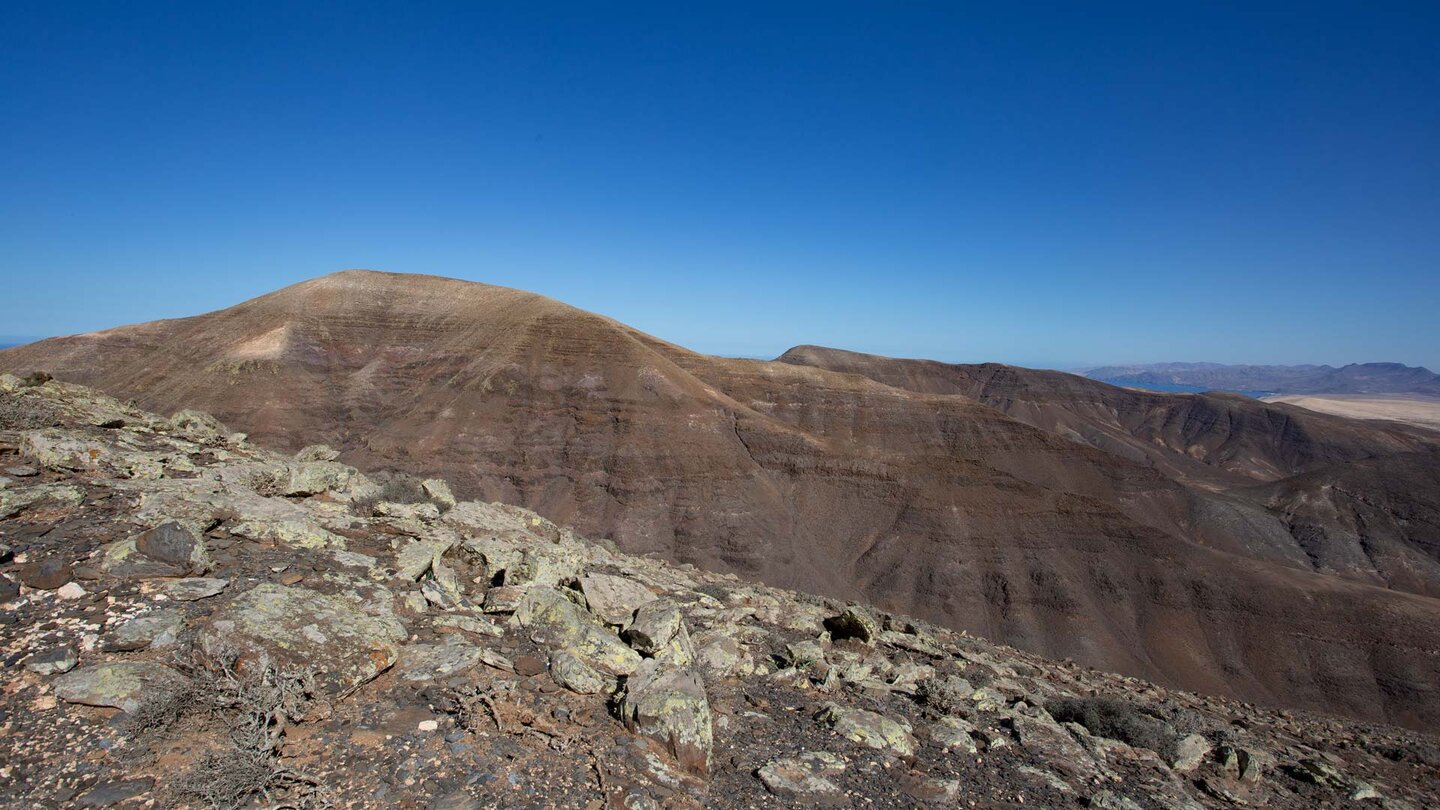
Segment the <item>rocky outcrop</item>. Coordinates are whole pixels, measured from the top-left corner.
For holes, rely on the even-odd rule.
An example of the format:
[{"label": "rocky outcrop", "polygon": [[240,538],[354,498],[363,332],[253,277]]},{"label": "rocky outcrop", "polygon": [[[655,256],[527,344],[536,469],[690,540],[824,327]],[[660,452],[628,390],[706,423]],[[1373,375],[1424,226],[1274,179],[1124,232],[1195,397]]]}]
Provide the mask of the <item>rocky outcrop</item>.
[{"label": "rocky outcrop", "polygon": [[[0,413],[43,411],[56,438],[99,449],[105,467],[57,467],[23,454],[12,432],[0,431],[0,467],[35,466],[5,487],[71,487],[77,499],[37,498],[0,524],[0,573],[16,584],[0,601],[0,635],[9,669],[0,702],[0,796],[15,806],[248,806],[465,807],[565,807],[964,806],[1217,808],[1237,805],[1302,808],[1360,802],[1398,810],[1435,805],[1440,741],[1424,734],[1208,698],[1035,656],[875,607],[771,588],[735,577],[622,553],[515,507],[461,500],[441,515],[369,508],[374,483],[356,471],[341,489],[303,496],[255,480],[255,469],[282,469],[294,461],[255,448],[199,413],[163,420],[78,388],[51,382],[0,402]],[[209,576],[105,568],[114,543],[165,525],[159,503],[207,556]],[[278,520],[303,522],[337,540],[297,545],[252,529]],[[188,536],[179,532],[133,551],[157,563],[190,563]],[[152,478],[132,475],[140,460],[162,459]],[[129,428],[103,427],[119,413]]]}]

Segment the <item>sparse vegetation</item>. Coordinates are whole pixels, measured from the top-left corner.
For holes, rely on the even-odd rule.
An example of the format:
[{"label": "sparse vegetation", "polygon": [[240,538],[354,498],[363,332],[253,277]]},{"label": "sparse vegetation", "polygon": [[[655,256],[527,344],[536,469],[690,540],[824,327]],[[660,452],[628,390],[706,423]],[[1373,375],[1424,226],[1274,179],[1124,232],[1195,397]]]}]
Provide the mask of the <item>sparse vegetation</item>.
[{"label": "sparse vegetation", "polygon": [[376,506],[383,502],[402,504],[433,503],[444,512],[446,505],[433,501],[425,491],[421,479],[409,474],[398,472],[377,473],[371,477],[381,486],[373,493],[352,500],[351,509],[354,514],[365,517],[374,516]]},{"label": "sparse vegetation", "polygon": [[1118,740],[1131,746],[1152,750],[1167,758],[1173,756],[1179,735],[1170,724],[1129,703],[1111,698],[1095,697],[1091,698],[1061,698],[1049,701],[1044,707],[1057,722],[1074,722],[1085,727],[1092,734]]}]

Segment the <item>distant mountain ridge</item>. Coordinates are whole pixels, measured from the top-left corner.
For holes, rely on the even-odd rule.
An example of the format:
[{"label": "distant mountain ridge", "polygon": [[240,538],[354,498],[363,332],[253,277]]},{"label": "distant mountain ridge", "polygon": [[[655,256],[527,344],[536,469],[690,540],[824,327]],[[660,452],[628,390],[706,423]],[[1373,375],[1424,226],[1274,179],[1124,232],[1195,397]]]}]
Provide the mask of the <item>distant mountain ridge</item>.
[{"label": "distant mountain ridge", "polygon": [[1097,367],[1082,372],[1086,377],[1119,385],[1171,385],[1192,386],[1210,390],[1259,391],[1281,394],[1408,394],[1440,397],[1440,375],[1425,368],[1386,362],[1351,364],[1340,367],[1325,365],[1231,365],[1215,363],[1177,363],[1167,363]]}]

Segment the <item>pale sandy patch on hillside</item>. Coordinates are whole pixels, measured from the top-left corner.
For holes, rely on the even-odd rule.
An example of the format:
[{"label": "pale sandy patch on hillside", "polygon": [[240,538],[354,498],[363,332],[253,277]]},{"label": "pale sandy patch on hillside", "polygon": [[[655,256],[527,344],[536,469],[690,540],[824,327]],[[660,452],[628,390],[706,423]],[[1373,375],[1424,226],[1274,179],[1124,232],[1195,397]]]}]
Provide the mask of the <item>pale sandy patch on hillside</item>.
[{"label": "pale sandy patch on hillside", "polygon": [[1266,397],[1263,401],[1286,403],[1325,413],[1360,419],[1376,419],[1401,422],[1440,431],[1440,400],[1388,395],[1287,395],[1283,396]]},{"label": "pale sandy patch on hillside", "polygon": [[237,359],[261,359],[278,358],[283,354],[289,335],[289,325],[287,324],[272,330],[232,348],[229,353],[230,357]]}]

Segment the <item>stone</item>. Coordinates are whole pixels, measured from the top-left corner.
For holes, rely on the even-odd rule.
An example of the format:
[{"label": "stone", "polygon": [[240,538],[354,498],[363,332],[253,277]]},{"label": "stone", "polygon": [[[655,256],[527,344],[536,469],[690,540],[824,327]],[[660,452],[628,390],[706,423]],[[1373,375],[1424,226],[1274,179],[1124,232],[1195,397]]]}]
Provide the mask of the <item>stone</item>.
[{"label": "stone", "polygon": [[52,557],[21,565],[17,572],[20,581],[27,587],[44,590],[56,590],[71,580],[72,568],[69,563],[57,557]]},{"label": "stone", "polygon": [[960,718],[948,716],[942,718],[929,727],[929,736],[938,744],[947,749],[963,751],[970,754],[978,753],[978,747],[973,735],[976,730],[974,725]]},{"label": "stone", "polygon": [[108,652],[124,652],[148,649],[163,649],[175,646],[184,624],[183,614],[174,610],[159,610],[124,621],[108,634],[101,648]]},{"label": "stone", "polygon": [[433,719],[421,721],[417,724],[417,731],[429,733],[438,731],[439,725],[438,721]]},{"label": "stone", "polygon": [[1017,742],[1031,754],[1056,770],[1076,778],[1088,778],[1096,772],[1096,763],[1087,750],[1065,729],[1046,715],[1042,717],[1032,717],[1021,714],[1012,714],[1005,721],[1014,732]]},{"label": "stone", "polygon": [[409,542],[396,553],[397,576],[408,581],[419,581],[441,558],[450,546],[449,542],[434,540],[419,540]]},{"label": "stone", "polygon": [[147,696],[160,690],[185,688],[189,680],[171,668],[152,661],[122,661],[96,664],[74,670],[59,677],[53,682],[53,690],[56,696],[68,702],[94,706],[118,708],[128,713],[135,711]]},{"label": "stone", "polygon": [[819,644],[812,640],[805,640],[786,645],[786,663],[798,670],[804,670],[814,665],[825,661],[825,652]]},{"label": "stone", "polygon": [[456,506],[457,501],[448,483],[444,479],[433,478],[422,481],[421,486],[424,493],[433,503],[447,510]]},{"label": "stone", "polygon": [[189,602],[209,598],[219,594],[228,586],[230,580],[215,578],[196,577],[165,581],[160,583],[160,591],[170,598],[179,601]]},{"label": "stone", "polygon": [[399,642],[408,636],[404,626],[389,613],[374,615],[364,612],[357,602],[305,588],[263,583],[242,594],[220,610],[201,631],[199,637],[203,649],[213,652],[232,646],[248,661],[270,661],[314,672],[321,688],[332,695],[345,695],[387,669],[399,659]]},{"label": "stone", "polygon": [[845,770],[846,762],[836,754],[823,752],[804,752],[796,756],[773,760],[757,770],[756,774],[768,791],[784,800],[801,800],[815,798],[838,797],[842,789],[830,778],[837,776]]},{"label": "stone", "polygon": [[487,590],[481,609],[486,613],[493,614],[514,613],[526,593],[526,588],[522,586],[496,586]]},{"label": "stone", "polygon": [[520,625],[528,630],[533,641],[551,648],[568,650],[594,669],[609,675],[628,675],[640,668],[641,656],[625,644],[590,613],[575,604],[554,588],[543,586],[529,587],[514,614]]},{"label": "stone", "polygon": [[295,454],[294,459],[301,462],[318,461],[335,461],[339,456],[340,452],[325,444],[307,445]]},{"label": "stone", "polygon": [[33,655],[25,661],[24,666],[29,671],[43,676],[68,672],[74,668],[78,662],[78,653],[73,646],[66,645]]},{"label": "stone", "polygon": [[595,694],[605,690],[612,682],[589,666],[578,657],[565,650],[557,650],[551,657],[550,672],[553,679],[560,685],[579,694]]},{"label": "stone", "polygon": [[620,705],[620,715],[627,728],[633,732],[654,740],[670,753],[681,767],[693,773],[703,775],[708,773],[713,742],[713,727],[708,700],[701,678],[691,668],[678,666],[659,659],[646,659],[626,681],[625,694]]},{"label": "stone", "polygon": [[747,674],[754,670],[743,647],[733,638],[724,635],[711,638],[695,648],[695,663],[708,678],[720,679]]},{"label": "stone", "polygon": [[605,574],[588,574],[580,579],[581,590],[585,595],[590,610],[606,623],[618,626],[627,624],[640,606],[657,599],[656,595],[645,586],[631,579]]},{"label": "stone", "polygon": [[868,611],[857,606],[851,606],[839,615],[825,620],[824,625],[834,641],[853,639],[866,644],[875,644],[881,632],[878,623]]},{"label": "stone", "polygon": [[138,552],[155,561],[181,567],[188,567],[196,551],[197,541],[195,536],[177,522],[171,521],[141,533],[135,537],[135,547]]},{"label": "stone", "polygon": [[1289,766],[1286,770],[1290,775],[1298,780],[1310,783],[1320,787],[1335,790],[1344,789],[1347,785],[1347,781],[1343,774],[1335,767],[1319,759],[1303,759],[1297,764]]},{"label": "stone", "polygon": [[462,673],[472,668],[482,660],[483,648],[463,643],[444,643],[440,644],[413,644],[402,647],[397,671],[403,679],[409,681],[419,681],[438,680]]},{"label": "stone", "polygon": [[505,633],[499,627],[484,618],[466,615],[442,615],[434,619],[434,626],[453,628],[477,635],[492,637],[501,637]]},{"label": "stone", "polygon": [[31,477],[39,475],[39,469],[33,466],[23,465],[18,465],[5,468],[5,474],[19,478]]},{"label": "stone", "polygon": [[1356,782],[1349,796],[1351,801],[1362,801],[1374,799],[1381,799],[1382,795],[1370,784],[1362,781]]},{"label": "stone", "polygon": [[1102,790],[1090,795],[1087,800],[1087,805],[1098,810],[1144,810],[1139,804],[1131,799],[1108,790]]},{"label": "stone", "polygon": [[222,443],[228,435],[228,429],[217,419],[209,414],[193,410],[183,410],[173,414],[168,423],[171,428],[187,438],[202,444]]},{"label": "stone", "polygon": [[1179,741],[1176,746],[1176,752],[1170,763],[1172,768],[1178,772],[1187,773],[1195,770],[1202,764],[1212,751],[1213,745],[1201,734],[1190,734]]},{"label": "stone", "polygon": [[913,756],[916,749],[911,727],[903,720],[894,720],[872,711],[828,703],[822,709],[817,718],[823,723],[830,726],[840,735],[871,748],[888,751],[901,756]]},{"label": "stone", "polygon": [[131,799],[138,797],[154,788],[154,779],[147,777],[129,780],[114,780],[103,782],[78,797],[77,802],[80,807],[91,808],[109,808]]},{"label": "stone", "polygon": [[694,661],[694,652],[683,617],[677,605],[669,601],[655,600],[644,604],[636,611],[634,621],[625,631],[624,636],[632,648],[648,657],[662,658],[680,666],[686,666]]},{"label": "stone", "polygon": [[14,599],[19,596],[20,590],[20,584],[6,575],[0,574],[0,602],[7,602]]},{"label": "stone", "polygon": [[513,667],[516,674],[525,677],[530,677],[544,673],[547,668],[547,662],[542,658],[531,655],[521,655],[513,658]]},{"label": "stone", "polygon": [[74,600],[83,597],[87,592],[83,587],[76,582],[72,581],[63,585],[55,591],[57,596],[63,600]]}]

